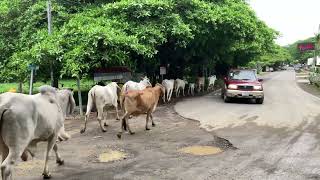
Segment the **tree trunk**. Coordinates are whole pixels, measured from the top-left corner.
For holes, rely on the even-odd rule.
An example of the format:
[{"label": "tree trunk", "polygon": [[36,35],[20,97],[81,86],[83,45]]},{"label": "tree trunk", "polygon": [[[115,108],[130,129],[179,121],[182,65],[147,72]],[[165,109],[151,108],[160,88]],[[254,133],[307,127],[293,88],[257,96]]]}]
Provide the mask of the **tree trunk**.
[{"label": "tree trunk", "polygon": [[18,93],[22,93],[22,89],[23,83],[20,81],[18,84]]}]

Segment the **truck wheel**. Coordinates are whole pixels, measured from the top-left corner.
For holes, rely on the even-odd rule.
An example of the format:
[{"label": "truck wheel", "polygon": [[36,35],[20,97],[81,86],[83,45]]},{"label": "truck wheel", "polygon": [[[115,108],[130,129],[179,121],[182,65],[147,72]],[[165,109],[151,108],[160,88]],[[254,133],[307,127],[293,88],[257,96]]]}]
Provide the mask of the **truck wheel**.
[{"label": "truck wheel", "polygon": [[229,103],[230,101],[230,97],[227,97],[224,93],[223,98],[225,103]]},{"label": "truck wheel", "polygon": [[264,100],[264,97],[260,98],[257,98],[256,101],[257,104],[263,104]]}]

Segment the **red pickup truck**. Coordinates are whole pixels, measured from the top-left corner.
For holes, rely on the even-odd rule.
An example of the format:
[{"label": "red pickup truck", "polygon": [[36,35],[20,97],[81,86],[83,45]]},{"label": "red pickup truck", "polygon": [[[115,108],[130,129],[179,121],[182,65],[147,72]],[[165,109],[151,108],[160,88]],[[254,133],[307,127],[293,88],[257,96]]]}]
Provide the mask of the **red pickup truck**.
[{"label": "red pickup truck", "polygon": [[262,82],[263,80],[258,78],[254,70],[244,69],[237,69],[233,70],[230,70],[227,77],[224,78],[224,87],[222,88],[221,95],[225,102],[229,102],[234,98],[238,98],[255,99],[256,103],[258,104],[262,104],[264,100],[264,94]]}]

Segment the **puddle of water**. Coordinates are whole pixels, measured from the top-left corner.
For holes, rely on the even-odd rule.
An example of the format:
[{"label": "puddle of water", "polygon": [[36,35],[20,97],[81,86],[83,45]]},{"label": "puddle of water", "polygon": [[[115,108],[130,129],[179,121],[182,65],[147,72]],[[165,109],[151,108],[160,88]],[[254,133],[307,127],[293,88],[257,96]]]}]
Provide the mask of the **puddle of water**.
[{"label": "puddle of water", "polygon": [[179,152],[195,155],[200,155],[198,156],[206,155],[210,155],[217,154],[223,152],[223,150],[217,147],[209,146],[189,146],[191,147],[186,147],[179,150]]},{"label": "puddle of water", "polygon": [[108,150],[104,153],[100,154],[98,160],[99,158],[99,162],[108,162],[112,161],[119,160],[123,159],[127,157],[127,154],[123,152],[119,151],[112,150]]}]

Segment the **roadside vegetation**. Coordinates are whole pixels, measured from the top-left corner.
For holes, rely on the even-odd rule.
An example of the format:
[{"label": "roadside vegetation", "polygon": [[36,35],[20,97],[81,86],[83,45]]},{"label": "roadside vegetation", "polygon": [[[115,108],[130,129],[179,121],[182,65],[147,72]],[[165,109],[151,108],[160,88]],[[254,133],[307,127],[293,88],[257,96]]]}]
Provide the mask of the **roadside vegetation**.
[{"label": "roadside vegetation", "polygon": [[[34,64],[39,66],[36,77],[38,82],[50,82],[50,66],[54,69],[55,86],[60,85],[59,80],[72,78],[87,79],[92,79],[94,69],[98,67],[106,67],[124,65],[129,67],[135,72],[142,72],[154,81],[159,73],[159,66],[166,66],[168,73],[164,78],[180,78],[193,79],[197,76],[204,76],[212,74],[224,75],[230,67],[245,66],[253,67],[280,64],[291,60],[290,55],[286,49],[275,45],[274,39],[278,36],[277,32],[258,19],[254,12],[244,0],[112,0],[104,1],[98,0],[52,1],[52,34],[48,35],[46,1],[42,0],[35,1],[31,0],[20,1],[2,0],[0,4],[0,82],[22,83],[25,91],[30,75],[28,64]],[[70,85],[65,85],[73,87],[76,81]]]}]

